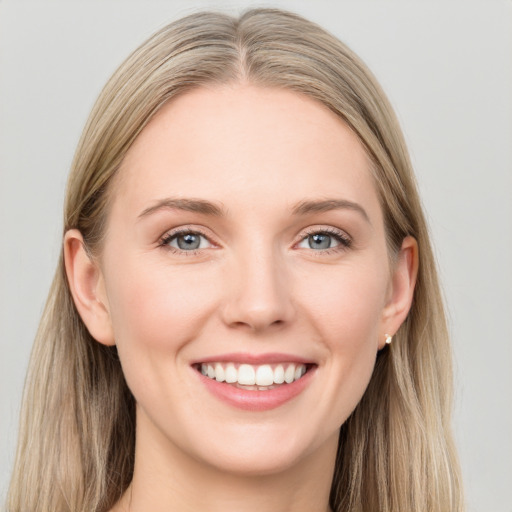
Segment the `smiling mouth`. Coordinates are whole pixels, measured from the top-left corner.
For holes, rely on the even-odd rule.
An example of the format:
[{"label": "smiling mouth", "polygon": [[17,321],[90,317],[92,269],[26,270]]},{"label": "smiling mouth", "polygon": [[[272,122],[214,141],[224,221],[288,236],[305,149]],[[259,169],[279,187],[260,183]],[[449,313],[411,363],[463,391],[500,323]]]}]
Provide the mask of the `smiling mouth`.
[{"label": "smiling mouth", "polygon": [[295,363],[261,364],[263,365],[240,364],[231,362],[212,362],[194,364],[194,368],[204,376],[217,382],[229,384],[239,389],[255,391],[264,391],[273,389],[290,384],[299,380],[315,365],[311,364]]}]

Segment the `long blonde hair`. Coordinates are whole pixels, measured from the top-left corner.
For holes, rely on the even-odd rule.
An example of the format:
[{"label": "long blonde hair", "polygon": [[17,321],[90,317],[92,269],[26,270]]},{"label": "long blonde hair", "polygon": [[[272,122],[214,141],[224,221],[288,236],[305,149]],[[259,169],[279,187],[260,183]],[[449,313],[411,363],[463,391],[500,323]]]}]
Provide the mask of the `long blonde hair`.
[{"label": "long blonde hair", "polygon": [[[463,510],[460,475],[450,427],[452,378],[449,339],[433,255],[409,157],[399,125],[384,94],[368,69],[346,46],[318,26],[294,14],[272,9],[255,9],[238,18],[216,13],[196,13],[167,26],[150,38],[123,63],[104,88],[92,112],[79,143],[69,179],[65,206],[64,229],[79,228],[90,251],[100,251],[111,191],[109,185],[135,138],[164,104],[181,93],[206,84],[246,81],[259,86],[286,88],[316,99],[344,120],[359,137],[373,163],[372,170],[384,214],[390,254],[395,254],[405,236],[412,235],[418,240],[420,265],[412,309],[391,346],[380,351],[371,381],[362,401],[342,427],[330,500],[334,511],[367,512],[455,512]],[[125,382],[115,348],[103,346],[92,338],[79,317],[69,292],[62,255],[33,348],[25,389],[16,461],[7,504],[8,512],[87,512],[108,510],[119,499],[131,480],[134,463],[135,423],[134,400]]]}]

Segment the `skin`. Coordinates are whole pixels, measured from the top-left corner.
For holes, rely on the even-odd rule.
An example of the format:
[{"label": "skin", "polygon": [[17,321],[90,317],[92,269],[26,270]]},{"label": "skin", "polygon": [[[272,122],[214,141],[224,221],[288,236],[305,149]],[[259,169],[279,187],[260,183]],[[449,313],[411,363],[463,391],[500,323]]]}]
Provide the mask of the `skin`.
[{"label": "skin", "polygon": [[[406,238],[392,268],[386,245],[383,217],[366,155],[358,139],[342,121],[317,102],[290,91],[236,84],[193,90],[165,106],[147,126],[129,150],[113,186],[113,198],[102,255],[92,261],[84,250],[80,233],[73,229],[65,235],[66,266],[75,304],[92,335],[98,342],[117,346],[127,382],[137,401],[137,433],[135,470],[132,485],[114,510],[157,511],[221,510],[326,511],[340,426],[355,408],[369,383],[378,351],[384,346],[386,333],[395,334],[410,309],[417,268],[417,248],[414,239]],[[218,400],[205,388],[191,362],[232,352],[255,354],[281,352],[306,358],[317,365],[308,384],[299,395],[278,408],[259,412],[242,410]],[[165,198],[203,200],[217,205],[223,215],[163,207],[147,212]],[[176,247],[177,238],[162,246],[162,238],[179,228],[202,233],[200,250],[188,253]],[[329,199],[351,201],[355,206],[293,213],[298,204]],[[331,249],[310,248],[311,232],[327,232]],[[351,241],[347,248],[333,233]]]}]

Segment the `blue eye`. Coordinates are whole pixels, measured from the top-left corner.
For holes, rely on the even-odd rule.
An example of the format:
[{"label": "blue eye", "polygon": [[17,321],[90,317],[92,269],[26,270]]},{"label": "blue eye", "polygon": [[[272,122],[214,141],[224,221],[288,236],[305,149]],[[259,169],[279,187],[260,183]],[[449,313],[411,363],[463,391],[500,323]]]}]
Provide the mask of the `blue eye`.
[{"label": "blue eye", "polygon": [[192,251],[211,247],[211,244],[207,238],[198,232],[188,231],[184,232],[180,232],[171,234],[167,236],[162,240],[162,244],[181,251]]},{"label": "blue eye", "polygon": [[318,250],[323,250],[331,248],[340,245],[338,241],[334,239],[334,237],[328,234],[324,233],[316,233],[306,237],[300,242],[299,247],[304,248],[308,248]]},{"label": "blue eye", "polygon": [[324,251],[330,249],[345,247],[346,248],[350,246],[351,240],[341,232],[334,232],[318,231],[309,234],[302,239],[298,245],[299,248],[312,249],[318,251]]}]

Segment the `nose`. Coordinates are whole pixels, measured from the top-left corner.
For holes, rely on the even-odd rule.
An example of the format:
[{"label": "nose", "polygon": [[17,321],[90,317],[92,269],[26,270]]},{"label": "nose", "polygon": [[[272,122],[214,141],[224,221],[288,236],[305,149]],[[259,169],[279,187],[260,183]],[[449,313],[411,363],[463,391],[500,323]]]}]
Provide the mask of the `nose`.
[{"label": "nose", "polygon": [[282,327],[293,319],[295,312],[292,296],[292,288],[293,284],[283,260],[269,251],[265,255],[253,249],[251,252],[238,259],[228,272],[226,286],[226,297],[222,313],[225,324],[233,328],[239,328],[256,332],[260,332],[270,328]]}]

